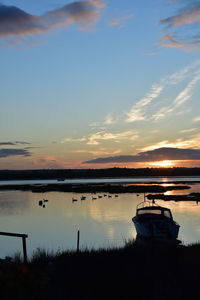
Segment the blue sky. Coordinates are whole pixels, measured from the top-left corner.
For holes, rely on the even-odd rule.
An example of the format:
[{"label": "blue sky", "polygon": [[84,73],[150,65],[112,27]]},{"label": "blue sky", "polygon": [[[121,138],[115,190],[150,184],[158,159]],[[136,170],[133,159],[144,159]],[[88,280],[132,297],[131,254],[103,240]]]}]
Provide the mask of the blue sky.
[{"label": "blue sky", "polygon": [[[135,1],[93,0],[76,2],[64,1],[57,3],[45,0],[30,2],[18,0],[3,2],[0,7],[0,43],[1,59],[0,78],[1,82],[0,97],[1,104],[0,121],[1,126],[0,139],[0,169],[64,168],[79,168],[121,166],[133,167],[162,165],[181,166],[200,166],[200,132],[199,128],[200,120],[199,98],[200,66],[199,52],[200,38],[198,30],[200,19],[200,1],[172,1],[167,0],[147,1]],[[177,155],[177,149],[184,150],[179,152],[180,160]],[[156,149],[160,149],[159,154],[155,157]]]}]

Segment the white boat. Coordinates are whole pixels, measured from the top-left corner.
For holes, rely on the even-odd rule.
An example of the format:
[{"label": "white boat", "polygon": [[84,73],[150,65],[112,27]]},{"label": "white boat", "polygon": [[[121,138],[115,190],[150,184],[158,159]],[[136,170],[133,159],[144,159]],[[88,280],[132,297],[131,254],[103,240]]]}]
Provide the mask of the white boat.
[{"label": "white boat", "polygon": [[132,220],[135,226],[137,234],[140,237],[159,239],[177,239],[179,231],[179,226],[173,219],[171,211],[169,208],[162,207],[148,201],[144,201],[137,206],[136,212],[136,216],[132,218]]}]

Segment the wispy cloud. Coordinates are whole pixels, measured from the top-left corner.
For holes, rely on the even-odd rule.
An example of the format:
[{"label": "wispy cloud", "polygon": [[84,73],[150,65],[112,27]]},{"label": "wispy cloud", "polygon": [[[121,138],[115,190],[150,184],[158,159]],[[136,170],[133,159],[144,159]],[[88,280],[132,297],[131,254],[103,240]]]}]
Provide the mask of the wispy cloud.
[{"label": "wispy cloud", "polygon": [[200,60],[195,60],[194,62],[181,69],[181,70],[170,75],[165,78],[161,79],[167,84],[172,85],[176,85],[180,83],[185,79],[189,78],[194,75],[197,71],[199,71],[200,64]]},{"label": "wispy cloud", "polygon": [[116,122],[113,117],[112,114],[108,114],[105,118],[104,123],[103,121],[103,125],[110,125],[115,123]]},{"label": "wispy cloud", "polygon": [[197,128],[191,128],[189,129],[181,130],[180,133],[188,133],[193,132],[199,129]]},{"label": "wispy cloud", "polygon": [[31,143],[23,141],[15,141],[15,144],[26,145],[30,145]]},{"label": "wispy cloud", "polygon": [[53,30],[59,27],[67,27],[71,24],[76,24],[79,29],[83,29],[95,23],[99,20],[100,16],[100,11],[105,5],[104,0],[90,0],[86,1],[81,1],[73,2],[62,7],[57,9],[52,10],[40,16],[33,15],[24,11],[17,7],[13,6],[4,5],[0,4],[0,38],[13,37],[17,40],[21,40],[25,37],[39,35]]},{"label": "wispy cloud", "polygon": [[69,142],[69,143],[74,142],[85,142],[85,144],[90,145],[98,145],[103,141],[107,141],[111,140],[115,142],[119,142],[122,140],[128,139],[133,141],[134,140],[138,138],[138,136],[137,131],[133,130],[118,132],[109,132],[105,130],[102,130],[95,133],[88,134],[87,136],[82,137],[78,138],[74,138],[68,137],[64,138],[60,143],[63,144]]},{"label": "wispy cloud", "polygon": [[110,114],[107,114],[103,120],[104,121],[98,122],[94,122],[90,124],[89,125],[89,126],[94,128],[98,127],[99,129],[104,130],[107,128],[105,127],[113,124],[116,123],[117,120],[114,118],[112,113],[108,113]]},{"label": "wispy cloud", "polygon": [[[181,38],[175,35],[168,35],[167,35],[160,39],[160,46],[164,47],[175,48],[185,48],[188,50],[196,49],[199,48],[200,44],[200,37],[198,36],[193,36],[185,38]],[[168,36],[168,38],[166,37]],[[165,37],[167,38],[164,38]]]},{"label": "wispy cloud", "polygon": [[126,155],[98,158],[94,159],[83,162],[85,164],[96,164],[117,163],[121,163],[140,162],[149,162],[153,161],[172,160],[177,160],[181,161],[186,160],[200,160],[200,149],[189,149],[169,148],[160,148],[150,151],[140,152],[136,155]]},{"label": "wispy cloud", "polygon": [[153,115],[153,119],[157,120],[159,119],[167,116],[167,114],[170,114],[188,101],[192,96],[192,92],[197,83],[200,81],[200,71],[199,71],[187,85],[177,96],[174,100],[170,106],[162,107],[157,113]]},{"label": "wispy cloud", "polygon": [[126,117],[125,121],[130,122],[141,121],[151,119],[149,116],[149,107],[152,107],[154,101],[159,99],[161,95],[165,90],[171,86],[177,85],[181,83],[184,79],[190,78],[189,82],[186,86],[175,98],[170,105],[162,107],[158,111],[157,107],[157,113],[153,115],[153,119],[157,120],[164,117],[169,113],[174,111],[185,103],[191,98],[193,89],[196,85],[200,79],[200,61],[198,60],[184,68],[179,71],[165,77],[164,77],[157,82],[153,84],[150,90],[145,97],[137,101],[132,107],[129,112],[126,113]]},{"label": "wispy cloud", "polygon": [[87,153],[91,154],[95,156],[104,155],[115,155],[121,153],[121,149],[112,150],[108,150],[104,148],[101,148],[97,150],[76,150],[73,152],[80,153]]},{"label": "wispy cloud", "polygon": [[159,54],[159,52],[145,52],[144,55],[147,56],[154,56]]},{"label": "wispy cloud", "polygon": [[133,106],[130,111],[126,113],[127,119],[126,117],[126,122],[133,122],[137,121],[144,120],[146,119],[145,112],[144,114],[143,108],[149,104],[160,95],[164,87],[162,84],[154,84],[151,89],[149,93],[143,98],[140,100],[134,105]]},{"label": "wispy cloud", "polygon": [[161,20],[160,23],[161,24],[167,25],[168,28],[191,24],[195,23],[200,22],[200,4],[196,5],[196,7],[193,7],[194,3],[194,1],[191,1],[192,8],[187,6],[183,12],[179,14],[166,18]]},{"label": "wispy cloud", "polygon": [[[176,13],[172,16],[162,19],[159,23],[160,25],[164,25],[169,32],[161,37],[160,41],[160,45],[165,47],[178,48],[185,48],[192,49],[200,47],[200,39],[198,29],[196,30],[193,25],[200,22],[200,6],[199,1],[191,0],[185,7],[181,8],[179,12]],[[181,6],[184,1],[180,1]],[[176,31],[174,34],[174,29]]]},{"label": "wispy cloud", "polygon": [[132,19],[135,16],[132,14],[130,14],[128,15],[116,18],[112,18],[108,23],[110,26],[114,27],[116,26],[120,28],[123,28],[128,20]]},{"label": "wispy cloud", "polygon": [[112,140],[116,142],[118,142],[124,139],[134,140],[138,138],[138,133],[137,135],[136,131],[128,131],[113,133],[104,131],[100,131],[100,132],[95,133],[88,136],[88,140],[87,144],[90,145],[97,145],[101,142],[100,141],[108,140]]},{"label": "wispy cloud", "polygon": [[200,116],[198,116],[194,118],[193,121],[194,122],[199,122],[200,120]]},{"label": "wispy cloud", "polygon": [[86,141],[86,138],[85,137],[79,138],[72,138],[68,137],[66,138],[65,138],[59,143],[63,144],[69,142],[82,142]]}]

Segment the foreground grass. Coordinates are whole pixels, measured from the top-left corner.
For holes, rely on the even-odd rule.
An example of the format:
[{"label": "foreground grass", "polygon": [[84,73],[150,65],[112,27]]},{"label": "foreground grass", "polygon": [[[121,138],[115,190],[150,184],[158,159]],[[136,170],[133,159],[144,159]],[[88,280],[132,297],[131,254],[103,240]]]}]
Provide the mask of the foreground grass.
[{"label": "foreground grass", "polygon": [[144,299],[167,300],[187,298],[195,299],[199,292],[200,258],[200,244],[195,244],[187,246],[177,246],[154,244],[146,246],[140,246],[134,243],[129,242],[122,248],[94,250],[87,250],[76,252],[49,253],[38,249],[33,255],[31,261],[25,266],[17,256],[13,262],[1,262],[0,267],[0,291],[1,299],[18,299],[22,300],[43,299],[67,299],[71,300],[80,299],[90,300],[101,299]]}]

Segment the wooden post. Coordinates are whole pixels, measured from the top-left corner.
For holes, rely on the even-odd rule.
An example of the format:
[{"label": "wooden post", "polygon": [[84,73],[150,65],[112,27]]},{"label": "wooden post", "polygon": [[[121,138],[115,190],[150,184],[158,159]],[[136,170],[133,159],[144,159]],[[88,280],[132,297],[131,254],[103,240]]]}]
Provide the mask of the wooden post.
[{"label": "wooden post", "polygon": [[77,236],[77,252],[79,252],[79,248],[80,236],[80,231],[78,229]]},{"label": "wooden post", "polygon": [[27,264],[27,255],[26,242],[26,238],[24,235],[22,238],[23,251],[24,259],[24,263]]},{"label": "wooden post", "polygon": [[13,233],[5,232],[0,232],[0,235],[6,236],[17,237],[21,237],[22,239],[23,252],[24,258],[24,262],[26,265],[27,261],[27,255],[26,242],[26,238],[29,236],[26,234]]}]

